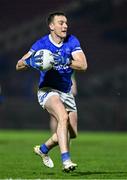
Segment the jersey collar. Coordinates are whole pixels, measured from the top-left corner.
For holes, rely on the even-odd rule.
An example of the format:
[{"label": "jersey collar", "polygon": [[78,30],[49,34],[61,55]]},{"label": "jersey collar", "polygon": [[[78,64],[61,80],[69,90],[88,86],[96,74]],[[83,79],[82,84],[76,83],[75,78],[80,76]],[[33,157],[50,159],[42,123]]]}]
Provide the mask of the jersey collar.
[{"label": "jersey collar", "polygon": [[51,36],[51,34],[49,34],[49,39],[53,45],[55,45],[56,47],[60,47],[64,44],[63,43],[62,41],[60,44],[58,44],[55,42],[53,40]]}]

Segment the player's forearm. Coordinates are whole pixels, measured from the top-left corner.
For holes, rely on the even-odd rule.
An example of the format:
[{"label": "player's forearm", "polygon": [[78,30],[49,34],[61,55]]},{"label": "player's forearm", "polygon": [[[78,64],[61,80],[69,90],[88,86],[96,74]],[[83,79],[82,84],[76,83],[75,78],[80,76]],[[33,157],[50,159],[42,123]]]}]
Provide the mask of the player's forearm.
[{"label": "player's forearm", "polygon": [[73,59],[70,66],[74,69],[77,70],[81,70],[85,71],[87,68],[87,62],[85,54],[82,52],[77,52],[79,53],[74,53],[73,55]]},{"label": "player's forearm", "polygon": [[72,62],[70,66],[71,67],[76,70],[81,70],[85,71],[87,68],[87,63],[83,61],[72,60]]},{"label": "player's forearm", "polygon": [[26,62],[23,62],[31,56],[31,53],[29,52],[27,53],[18,61],[16,65],[16,69],[17,71],[21,70],[25,70],[29,67],[24,63]]}]

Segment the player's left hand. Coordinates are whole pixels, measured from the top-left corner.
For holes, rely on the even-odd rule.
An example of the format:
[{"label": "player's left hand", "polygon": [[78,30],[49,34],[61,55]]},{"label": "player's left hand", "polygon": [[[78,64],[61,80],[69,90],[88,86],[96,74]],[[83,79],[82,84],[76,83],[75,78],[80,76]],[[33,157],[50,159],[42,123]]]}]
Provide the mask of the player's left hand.
[{"label": "player's left hand", "polygon": [[53,64],[58,65],[70,65],[71,63],[71,59],[67,58],[65,58],[61,55],[57,54],[53,54],[54,60],[55,63]]}]

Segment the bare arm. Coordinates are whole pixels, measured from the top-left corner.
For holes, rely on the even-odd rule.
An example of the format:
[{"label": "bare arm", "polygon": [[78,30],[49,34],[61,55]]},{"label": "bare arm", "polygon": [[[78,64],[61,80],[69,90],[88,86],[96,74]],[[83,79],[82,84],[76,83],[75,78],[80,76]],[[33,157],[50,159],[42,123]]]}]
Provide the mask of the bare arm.
[{"label": "bare arm", "polygon": [[24,70],[28,68],[28,67],[24,62],[24,60],[30,57],[32,53],[29,52],[27,53],[18,61],[16,65],[16,69],[17,71],[22,70]]},{"label": "bare arm", "polygon": [[73,59],[71,65],[72,68],[76,70],[86,70],[87,68],[87,62],[85,54],[82,52],[84,51],[80,52],[74,52],[72,55]]}]

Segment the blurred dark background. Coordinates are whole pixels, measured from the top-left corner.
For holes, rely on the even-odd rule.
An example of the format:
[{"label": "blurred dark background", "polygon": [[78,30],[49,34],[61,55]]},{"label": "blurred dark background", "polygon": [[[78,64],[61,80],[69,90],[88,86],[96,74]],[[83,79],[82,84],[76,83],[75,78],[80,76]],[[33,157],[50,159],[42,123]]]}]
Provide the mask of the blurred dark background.
[{"label": "blurred dark background", "polygon": [[70,25],[69,32],[77,36],[80,40],[83,49],[86,55],[88,62],[88,70],[84,73],[80,72],[76,72],[76,76],[78,88],[78,94],[76,98],[79,115],[79,130],[91,130],[114,131],[127,131],[127,0],[47,0],[38,0],[34,1],[30,0],[24,0],[20,1],[14,0],[0,0],[0,128],[27,129],[49,129],[49,118],[47,113],[43,111],[37,101],[36,91],[39,75],[37,71],[32,70],[21,72],[16,72],[15,67],[17,62],[29,49],[36,40],[47,33],[47,28],[45,23],[45,19],[48,13],[58,10],[65,11],[69,19]]}]

